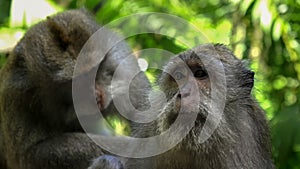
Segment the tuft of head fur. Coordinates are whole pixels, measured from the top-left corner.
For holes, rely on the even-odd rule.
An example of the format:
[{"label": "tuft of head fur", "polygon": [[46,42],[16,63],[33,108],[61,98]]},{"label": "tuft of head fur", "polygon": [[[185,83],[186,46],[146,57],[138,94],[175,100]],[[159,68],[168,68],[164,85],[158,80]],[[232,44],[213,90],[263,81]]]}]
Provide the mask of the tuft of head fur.
[{"label": "tuft of head fur", "polygon": [[28,71],[29,75],[39,81],[45,81],[49,82],[54,81],[66,81],[72,78],[74,66],[78,55],[83,46],[90,36],[100,28],[99,26],[85,10],[71,10],[54,16],[48,17],[45,22],[41,22],[29,29],[25,35],[17,45],[14,50],[13,53],[20,64]]}]

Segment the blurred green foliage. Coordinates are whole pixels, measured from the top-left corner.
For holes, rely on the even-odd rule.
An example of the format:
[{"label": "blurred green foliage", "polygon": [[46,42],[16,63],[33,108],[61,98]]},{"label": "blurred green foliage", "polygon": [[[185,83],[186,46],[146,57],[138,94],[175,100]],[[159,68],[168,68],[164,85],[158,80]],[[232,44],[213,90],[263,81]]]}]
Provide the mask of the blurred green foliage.
[{"label": "blurred green foliage", "polygon": [[[250,60],[249,65],[256,73],[256,78],[255,89],[252,93],[266,112],[270,125],[272,133],[273,154],[276,165],[278,169],[300,169],[300,99],[299,83],[300,75],[300,48],[299,44],[300,32],[300,0],[249,0],[245,1],[239,0],[208,0],[204,1],[194,0],[178,1],[180,0],[153,0],[149,2],[130,0],[125,1],[117,0],[110,1],[106,0],[56,0],[46,1],[51,7],[57,11],[84,7],[95,14],[97,21],[102,24],[106,24],[121,17],[141,12],[161,12],[176,15],[186,20],[198,28],[207,38],[210,42],[227,44],[239,58]],[[40,7],[30,3],[30,0],[25,2],[31,6],[20,10],[14,6],[23,0],[0,0],[0,68],[6,60],[7,54],[26,29],[35,23],[26,15],[26,11],[33,11]],[[127,39],[133,50],[137,51],[143,49],[152,48],[163,49],[175,53],[182,51],[187,47],[170,37],[153,34],[140,34]],[[150,62],[159,63],[161,59],[159,51],[146,59],[151,64]],[[16,14],[21,11],[22,25],[13,25]],[[149,69],[147,76],[153,79],[155,71]],[[187,33],[186,36],[190,39],[201,35]],[[116,127],[122,130],[122,126],[117,122],[112,120]],[[126,34],[126,31],[134,31],[136,30],[124,29],[125,30],[117,30]],[[132,20],[131,22],[139,24],[139,21]],[[175,35],[177,30],[169,30],[169,32],[175,31]],[[36,12],[37,18],[40,14]],[[45,18],[42,15],[40,19]]]}]

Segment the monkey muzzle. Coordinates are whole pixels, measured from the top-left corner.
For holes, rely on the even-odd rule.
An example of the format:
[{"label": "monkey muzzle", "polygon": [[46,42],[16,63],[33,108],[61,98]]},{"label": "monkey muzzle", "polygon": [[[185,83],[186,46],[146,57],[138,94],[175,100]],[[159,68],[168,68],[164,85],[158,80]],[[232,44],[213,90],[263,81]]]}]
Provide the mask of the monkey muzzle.
[{"label": "monkey muzzle", "polygon": [[[175,120],[179,113],[181,113],[185,116],[192,116],[196,113],[197,115],[195,121],[195,126],[203,125],[205,122],[207,118],[207,114],[205,110],[200,108],[201,106],[199,102],[191,96],[192,95],[178,93],[176,97],[175,110],[176,113],[172,115],[176,117],[173,117]],[[190,120],[189,122],[191,122]]]}]

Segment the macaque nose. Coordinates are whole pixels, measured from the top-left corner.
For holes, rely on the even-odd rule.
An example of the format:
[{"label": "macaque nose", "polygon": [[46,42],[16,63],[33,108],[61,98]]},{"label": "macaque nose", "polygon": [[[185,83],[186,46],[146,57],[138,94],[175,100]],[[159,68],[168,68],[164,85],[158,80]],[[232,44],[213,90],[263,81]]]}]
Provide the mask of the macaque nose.
[{"label": "macaque nose", "polygon": [[184,98],[189,96],[191,94],[189,93],[184,93],[182,94],[178,94],[178,96],[176,97],[180,98]]},{"label": "macaque nose", "polygon": [[182,88],[180,91],[180,92],[177,97],[180,98],[186,98],[186,97],[190,96],[191,92],[191,88]]}]

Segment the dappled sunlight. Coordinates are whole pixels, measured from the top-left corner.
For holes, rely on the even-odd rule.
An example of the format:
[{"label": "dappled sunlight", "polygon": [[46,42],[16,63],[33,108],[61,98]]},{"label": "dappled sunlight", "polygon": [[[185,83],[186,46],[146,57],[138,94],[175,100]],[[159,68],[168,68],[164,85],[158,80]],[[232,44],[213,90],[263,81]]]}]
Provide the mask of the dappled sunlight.
[{"label": "dappled sunlight", "polygon": [[14,47],[24,34],[25,31],[21,29],[14,29],[14,30],[7,28],[0,28],[0,52],[5,52],[9,51]]},{"label": "dappled sunlight", "polygon": [[46,18],[46,17],[55,13],[59,11],[58,7],[55,8],[53,4],[49,3],[49,1],[45,0],[25,0],[27,1],[21,0],[12,0],[11,9],[10,27],[16,27],[29,26],[41,20]]},{"label": "dappled sunlight", "polygon": [[[159,90],[156,81],[161,72],[153,69],[155,66],[160,68],[170,58],[164,57],[163,50],[171,53],[170,57],[197,45],[205,43],[219,43],[227,45],[239,59],[243,59],[246,66],[255,72],[255,80],[252,94],[265,112],[271,126],[273,151],[274,159],[278,169],[300,169],[300,136],[299,132],[300,108],[300,30],[299,20],[300,16],[300,0],[294,2],[287,0],[231,0],[227,1],[215,0],[200,1],[196,0],[185,1],[171,0],[136,1],[132,0],[126,1],[119,0],[105,1],[71,0],[66,1],[58,0],[11,0],[2,0],[10,4],[10,6],[0,6],[1,15],[0,26],[0,68],[4,65],[10,52],[28,29],[39,21],[57,12],[84,7],[94,15],[99,23],[104,25],[122,17],[141,12],[160,12],[177,16],[187,21],[191,25],[183,24],[178,31],[172,22],[168,22],[155,17],[149,17],[147,21],[135,18],[121,24],[115,30],[123,36],[137,31],[141,28],[140,24],[150,22],[149,31],[156,29],[168,35],[164,36],[158,33],[147,33],[126,37],[126,41],[136,56],[140,69],[144,71],[154,90]],[[130,131],[129,124],[119,116],[108,116],[107,120],[117,135],[128,135]],[[144,54],[139,52],[151,48],[161,49]],[[100,133],[104,126],[100,121],[97,127]],[[199,32],[191,31],[195,27]]]}]

